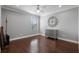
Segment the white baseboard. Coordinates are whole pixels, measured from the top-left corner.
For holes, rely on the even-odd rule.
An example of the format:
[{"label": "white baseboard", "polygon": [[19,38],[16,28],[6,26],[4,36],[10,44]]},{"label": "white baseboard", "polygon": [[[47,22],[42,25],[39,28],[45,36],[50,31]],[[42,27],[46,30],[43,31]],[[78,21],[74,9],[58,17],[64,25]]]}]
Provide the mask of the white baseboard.
[{"label": "white baseboard", "polygon": [[[75,43],[79,44],[79,41],[69,40],[71,39],[62,38],[58,37],[59,40],[63,40],[69,42]],[[39,35],[45,36],[45,34],[41,34]]]},{"label": "white baseboard", "polygon": [[45,34],[41,34],[39,35],[45,36]]},{"label": "white baseboard", "polygon": [[57,39],[63,40],[69,42],[75,43],[79,44],[79,42],[77,41],[72,40],[63,38],[58,37],[60,38]]},{"label": "white baseboard", "polygon": [[[34,36],[39,35],[45,36],[45,34],[43,34],[37,33],[39,34],[35,34],[23,36],[10,39],[10,41],[17,40],[19,39],[26,38]],[[58,39],[70,42],[79,44],[79,42],[77,41],[72,40],[63,38],[58,37]]]},{"label": "white baseboard", "polygon": [[24,38],[33,37],[31,36],[41,35],[39,33],[37,34],[35,34],[23,36],[10,39],[10,41],[16,40]]}]

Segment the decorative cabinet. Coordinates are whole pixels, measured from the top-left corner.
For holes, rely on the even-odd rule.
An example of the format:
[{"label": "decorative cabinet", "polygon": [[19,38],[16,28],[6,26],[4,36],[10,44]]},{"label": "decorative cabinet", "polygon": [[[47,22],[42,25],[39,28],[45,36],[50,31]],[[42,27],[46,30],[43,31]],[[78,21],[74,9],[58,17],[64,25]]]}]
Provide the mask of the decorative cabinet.
[{"label": "decorative cabinet", "polygon": [[52,38],[57,39],[58,34],[58,30],[52,29],[46,29],[45,33],[46,37],[48,37]]}]

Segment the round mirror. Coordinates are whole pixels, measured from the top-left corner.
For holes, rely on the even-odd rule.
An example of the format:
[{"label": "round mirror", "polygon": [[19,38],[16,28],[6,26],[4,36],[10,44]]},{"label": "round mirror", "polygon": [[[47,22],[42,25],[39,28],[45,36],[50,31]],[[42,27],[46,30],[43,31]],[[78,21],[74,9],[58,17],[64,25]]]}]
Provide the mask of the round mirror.
[{"label": "round mirror", "polygon": [[57,24],[57,18],[54,16],[53,16],[49,18],[48,21],[48,25],[52,27],[55,27]]}]

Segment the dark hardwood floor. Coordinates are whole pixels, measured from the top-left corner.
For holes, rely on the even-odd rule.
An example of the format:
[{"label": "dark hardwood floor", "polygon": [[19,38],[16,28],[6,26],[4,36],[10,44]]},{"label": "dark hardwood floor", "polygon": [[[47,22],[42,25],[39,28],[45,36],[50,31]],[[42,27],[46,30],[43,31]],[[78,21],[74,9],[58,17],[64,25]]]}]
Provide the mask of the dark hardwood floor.
[{"label": "dark hardwood floor", "polygon": [[78,44],[76,44],[64,41],[60,40],[58,40],[47,38],[43,36],[38,35],[38,36],[31,37],[27,38],[22,38],[24,39],[17,40],[10,42],[10,45],[8,47],[2,48],[1,52],[4,53],[77,53],[78,51]]}]

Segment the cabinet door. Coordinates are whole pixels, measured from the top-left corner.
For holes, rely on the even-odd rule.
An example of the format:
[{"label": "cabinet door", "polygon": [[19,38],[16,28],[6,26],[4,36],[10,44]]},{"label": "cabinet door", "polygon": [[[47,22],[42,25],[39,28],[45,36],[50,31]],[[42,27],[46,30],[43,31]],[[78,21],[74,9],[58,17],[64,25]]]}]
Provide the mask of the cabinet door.
[{"label": "cabinet door", "polygon": [[47,37],[53,38],[57,38],[57,30],[46,30],[46,33],[45,33]]}]

